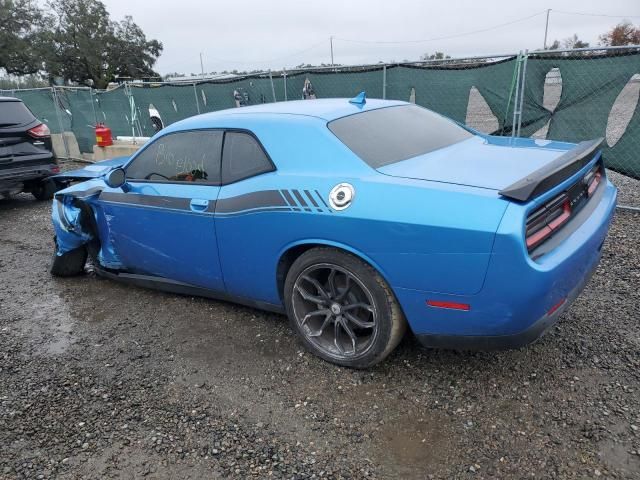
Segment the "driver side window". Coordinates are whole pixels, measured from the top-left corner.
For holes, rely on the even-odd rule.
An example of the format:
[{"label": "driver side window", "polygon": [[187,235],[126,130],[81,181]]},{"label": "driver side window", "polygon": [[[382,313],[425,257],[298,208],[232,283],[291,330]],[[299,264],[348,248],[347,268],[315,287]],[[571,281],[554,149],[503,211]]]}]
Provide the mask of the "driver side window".
[{"label": "driver side window", "polygon": [[223,135],[222,131],[212,130],[177,132],[160,137],[142,151],[126,169],[126,178],[132,181],[138,180],[160,182],[190,182],[216,184],[220,184],[220,177],[222,142]]}]

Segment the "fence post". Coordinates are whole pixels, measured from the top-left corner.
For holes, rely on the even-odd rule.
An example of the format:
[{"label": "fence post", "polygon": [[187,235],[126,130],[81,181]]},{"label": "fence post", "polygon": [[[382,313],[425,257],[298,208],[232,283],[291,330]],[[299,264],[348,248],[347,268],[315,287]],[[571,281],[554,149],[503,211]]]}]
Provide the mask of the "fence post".
[{"label": "fence post", "polygon": [[94,123],[96,126],[98,122],[97,120],[97,116],[95,107],[94,90],[93,88],[89,87],[90,99],[92,107],[94,118]]},{"label": "fence post", "polygon": [[269,76],[271,84],[272,93],[274,102],[277,102],[274,85],[273,81],[272,74],[271,70],[269,70]]},{"label": "fence post", "polygon": [[128,98],[130,107],[130,113],[131,115],[130,120],[132,131],[133,144],[136,144],[135,123],[137,119],[137,113],[135,105],[135,99],[133,96],[130,88],[128,82],[125,82],[125,94]]},{"label": "fence post", "polygon": [[382,98],[385,99],[386,99],[387,78],[387,69],[386,65],[387,64],[383,65],[383,85]]},{"label": "fence post", "polygon": [[521,130],[522,118],[522,114],[524,106],[524,93],[526,82],[526,73],[528,54],[528,49],[524,51],[524,56],[522,62],[522,73],[521,75],[522,79],[520,87],[520,95],[518,112],[518,116],[517,131],[516,136],[520,137]]},{"label": "fence post", "polygon": [[[521,69],[521,61],[522,51],[520,51],[517,58],[516,63],[516,78],[515,93],[514,98],[512,126],[512,130],[511,137],[514,138],[516,134],[516,121],[518,109],[518,103],[520,83]],[[511,98],[509,98],[510,103]]]},{"label": "fence post", "polygon": [[68,159],[70,158],[70,154],[65,133],[64,126],[62,120],[61,114],[59,108],[59,102],[57,94],[55,87],[51,87],[51,92],[57,119],[58,121],[60,132],[62,139],[63,145],[65,152],[65,158]]},{"label": "fence post", "polygon": [[197,112],[199,114],[201,113],[200,110],[198,95],[197,96],[196,82],[193,83],[194,94],[196,102]]},{"label": "fence post", "polygon": [[287,74],[285,69],[283,67],[284,90],[284,101],[286,101],[288,100],[287,95]]}]

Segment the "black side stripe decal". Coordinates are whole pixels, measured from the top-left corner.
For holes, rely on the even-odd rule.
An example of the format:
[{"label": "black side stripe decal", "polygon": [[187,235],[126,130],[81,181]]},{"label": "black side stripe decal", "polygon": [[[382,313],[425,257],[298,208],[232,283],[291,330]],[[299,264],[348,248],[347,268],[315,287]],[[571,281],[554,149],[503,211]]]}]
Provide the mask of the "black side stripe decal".
[{"label": "black side stripe decal", "polygon": [[289,205],[293,207],[297,207],[297,204],[293,198],[288,190],[283,190],[281,191]]},{"label": "black side stripe decal", "polygon": [[314,207],[318,208],[318,204],[309,191],[310,190],[304,190],[305,193],[308,198],[311,202]]},{"label": "black side stripe decal", "polygon": [[[177,210],[191,211],[190,203],[190,199],[186,198],[163,196],[158,196],[138,194],[113,192],[102,192],[99,198],[103,201],[113,203],[121,203],[138,206],[145,206]],[[212,214],[215,210],[215,201],[211,200],[206,211]]]},{"label": "black side stripe decal", "polygon": [[216,208],[216,213],[230,213],[252,209],[272,207],[287,207],[287,204],[278,190],[261,191],[254,192],[224,199],[219,199]]},{"label": "black side stripe decal", "polygon": [[327,204],[324,200],[322,196],[317,189],[315,192],[317,196],[325,207],[328,209],[329,209],[329,212],[332,212],[332,210],[330,209],[329,208]]},{"label": "black side stripe decal", "polygon": [[295,196],[298,201],[302,207],[306,207],[308,206],[306,202],[298,190],[293,190]]},{"label": "black side stripe decal", "polygon": [[247,210],[227,213],[219,213],[221,212],[216,213],[216,217],[230,217],[247,214],[248,213],[253,213],[276,212],[291,212],[292,209],[289,207],[267,207],[263,208],[251,209]]},{"label": "black side stripe decal", "polygon": [[[320,213],[325,211],[315,199],[310,191],[306,190],[304,192],[309,199],[310,204],[306,202],[298,190],[293,190],[294,198],[288,190],[265,190],[217,200],[209,200],[209,205],[203,213],[213,213],[221,215],[228,215],[246,212],[283,211],[303,211],[312,212],[311,205],[315,206]],[[182,211],[192,213],[201,213],[191,210],[191,198],[146,195],[134,193],[104,192],[100,193],[99,200],[107,203],[124,204],[134,206],[149,207]],[[326,208],[326,204],[317,190],[314,191]]]}]

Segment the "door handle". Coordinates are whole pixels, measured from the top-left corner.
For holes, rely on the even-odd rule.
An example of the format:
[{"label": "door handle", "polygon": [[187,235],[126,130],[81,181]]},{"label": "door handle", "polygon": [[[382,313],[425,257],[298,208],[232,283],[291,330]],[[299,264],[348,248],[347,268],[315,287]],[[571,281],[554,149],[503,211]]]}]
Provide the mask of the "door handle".
[{"label": "door handle", "polygon": [[204,211],[208,208],[209,202],[208,200],[202,199],[192,199],[190,202],[190,207],[192,211],[196,211],[200,212]]}]

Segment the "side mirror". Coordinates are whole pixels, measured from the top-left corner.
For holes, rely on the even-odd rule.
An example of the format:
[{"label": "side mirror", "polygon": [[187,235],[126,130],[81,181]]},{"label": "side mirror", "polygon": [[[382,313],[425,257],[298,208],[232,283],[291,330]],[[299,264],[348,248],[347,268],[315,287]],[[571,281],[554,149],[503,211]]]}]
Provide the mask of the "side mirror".
[{"label": "side mirror", "polygon": [[105,177],[105,183],[111,188],[119,188],[124,186],[126,182],[126,175],[124,169],[120,168],[115,168],[107,173]]}]

